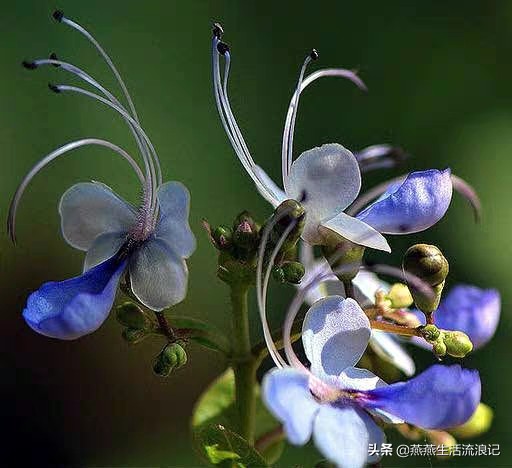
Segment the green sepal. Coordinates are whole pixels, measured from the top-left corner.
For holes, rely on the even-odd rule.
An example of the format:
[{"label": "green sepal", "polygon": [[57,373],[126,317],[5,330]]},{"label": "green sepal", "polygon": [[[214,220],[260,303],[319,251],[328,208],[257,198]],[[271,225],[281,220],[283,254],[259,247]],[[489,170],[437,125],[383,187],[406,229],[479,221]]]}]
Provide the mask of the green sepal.
[{"label": "green sepal", "polygon": [[120,324],[128,328],[134,329],[145,330],[149,330],[151,327],[151,321],[141,308],[137,304],[128,301],[120,305],[116,308],[116,318]]}]

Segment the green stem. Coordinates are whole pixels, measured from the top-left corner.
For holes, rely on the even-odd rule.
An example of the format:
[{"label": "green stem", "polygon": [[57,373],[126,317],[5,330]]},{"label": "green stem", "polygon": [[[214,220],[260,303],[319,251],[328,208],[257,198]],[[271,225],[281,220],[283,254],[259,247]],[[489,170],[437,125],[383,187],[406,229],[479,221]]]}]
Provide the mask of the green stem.
[{"label": "green stem", "polygon": [[254,441],[255,411],[256,400],[255,395],[256,373],[256,363],[251,351],[251,346],[249,329],[248,306],[248,297],[249,285],[243,283],[231,284],[232,323],[233,359],[233,367],[235,378],[235,389],[236,403],[239,415],[240,427],[240,433],[251,445]]}]

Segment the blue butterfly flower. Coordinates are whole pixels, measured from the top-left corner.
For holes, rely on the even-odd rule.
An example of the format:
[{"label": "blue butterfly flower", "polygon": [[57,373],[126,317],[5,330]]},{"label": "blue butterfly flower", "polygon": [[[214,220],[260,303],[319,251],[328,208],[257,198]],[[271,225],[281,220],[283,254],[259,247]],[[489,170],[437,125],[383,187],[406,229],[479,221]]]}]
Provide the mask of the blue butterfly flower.
[{"label": "blue butterfly flower", "polygon": [[64,281],[46,283],[29,296],[23,315],[29,326],[39,333],[50,337],[69,340],[94,332],[106,319],[112,307],[120,279],[124,273],[132,292],[141,303],[155,311],[160,311],[182,301],[186,295],[188,274],[185,260],[195,251],[196,241],[188,223],[190,196],[184,184],[175,181],[163,183],[158,157],[150,140],[141,126],[130,96],[117,70],[109,57],[87,30],[58,11],[53,18],[81,33],[96,47],[116,77],[128,103],[128,108],[89,74],[72,64],[58,59],[53,53],[50,58],[23,63],[29,70],[50,64],[79,78],[100,94],[76,86],[62,85],[49,85],[56,93],[75,93],[87,96],[107,106],[123,117],[132,133],[139,148],[143,164],[143,170],[128,153],[113,143],[95,138],[82,139],[67,144],[49,154],[36,164],[26,176],[15,193],[9,212],[8,229],[14,242],[16,212],[25,189],[36,174],[53,160],[77,148],[94,145],[110,149],[130,163],[142,184],[142,200],[139,207],[128,203],[107,186],[98,182],[78,183],[65,192],[60,201],[59,208],[63,238],[73,247],[86,252],[83,274]]}]

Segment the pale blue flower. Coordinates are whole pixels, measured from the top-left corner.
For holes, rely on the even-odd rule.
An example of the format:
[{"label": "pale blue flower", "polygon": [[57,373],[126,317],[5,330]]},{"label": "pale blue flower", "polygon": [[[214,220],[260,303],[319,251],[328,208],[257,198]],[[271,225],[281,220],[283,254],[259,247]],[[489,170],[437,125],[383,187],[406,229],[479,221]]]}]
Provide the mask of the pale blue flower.
[{"label": "pale blue flower", "polygon": [[24,190],[36,174],[50,162],[76,148],[92,145],[105,147],[117,153],[130,163],[142,184],[142,200],[139,206],[131,205],[104,184],[97,182],[78,183],[65,192],[60,201],[59,208],[63,238],[72,246],[86,252],[83,275],[64,281],[46,283],[29,297],[22,316],[35,331],[47,336],[62,339],[74,339],[92,332],[103,323],[112,307],[121,276],[125,274],[133,293],[142,304],[155,311],[160,311],[182,301],[186,295],[188,274],[186,260],[195,250],[196,242],[188,223],[190,196],[185,186],[177,181],[163,183],[158,157],[150,140],[141,126],[130,96],[112,61],[92,36],[81,26],[58,12],[54,14],[56,20],[78,31],[90,40],[104,58],[118,80],[128,103],[128,109],[111,93],[88,74],[74,65],[60,60],[54,55],[50,58],[23,63],[26,68],[33,69],[47,65],[54,65],[80,79],[100,93],[96,94],[79,86],[51,85],[52,90],[59,93],[76,93],[84,95],[108,106],[122,116],[132,133],[139,148],[143,164],[143,171],[127,152],[110,142],[93,137],[69,143],[49,154],[36,164],[23,180],[14,196],[9,213],[9,231],[14,241],[16,211]]}]

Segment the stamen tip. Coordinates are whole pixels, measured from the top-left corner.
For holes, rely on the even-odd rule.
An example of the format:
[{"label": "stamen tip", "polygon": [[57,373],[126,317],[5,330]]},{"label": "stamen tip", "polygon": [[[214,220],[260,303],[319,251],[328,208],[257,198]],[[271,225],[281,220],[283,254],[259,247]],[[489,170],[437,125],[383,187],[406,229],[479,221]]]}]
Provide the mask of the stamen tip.
[{"label": "stamen tip", "polygon": [[213,36],[219,38],[217,39],[221,39],[224,32],[223,28],[221,24],[217,22],[216,21],[213,25],[212,30]]},{"label": "stamen tip", "polygon": [[229,45],[223,42],[219,42],[217,45],[217,49],[219,53],[220,54],[224,56],[230,50]]},{"label": "stamen tip", "polygon": [[27,69],[29,70],[33,70],[37,68],[37,64],[35,62],[31,61],[23,60],[22,62],[22,66]]},{"label": "stamen tip", "polygon": [[319,58],[319,54],[317,50],[314,48],[313,48],[310,53],[310,58],[313,60],[317,60]]},{"label": "stamen tip", "polygon": [[59,87],[59,86],[52,83],[48,83],[48,88],[52,91],[58,94],[58,93],[62,92],[61,91]]},{"label": "stamen tip", "polygon": [[61,10],[55,10],[52,14],[53,20],[54,18],[57,22],[61,22],[64,16],[64,12]]}]

